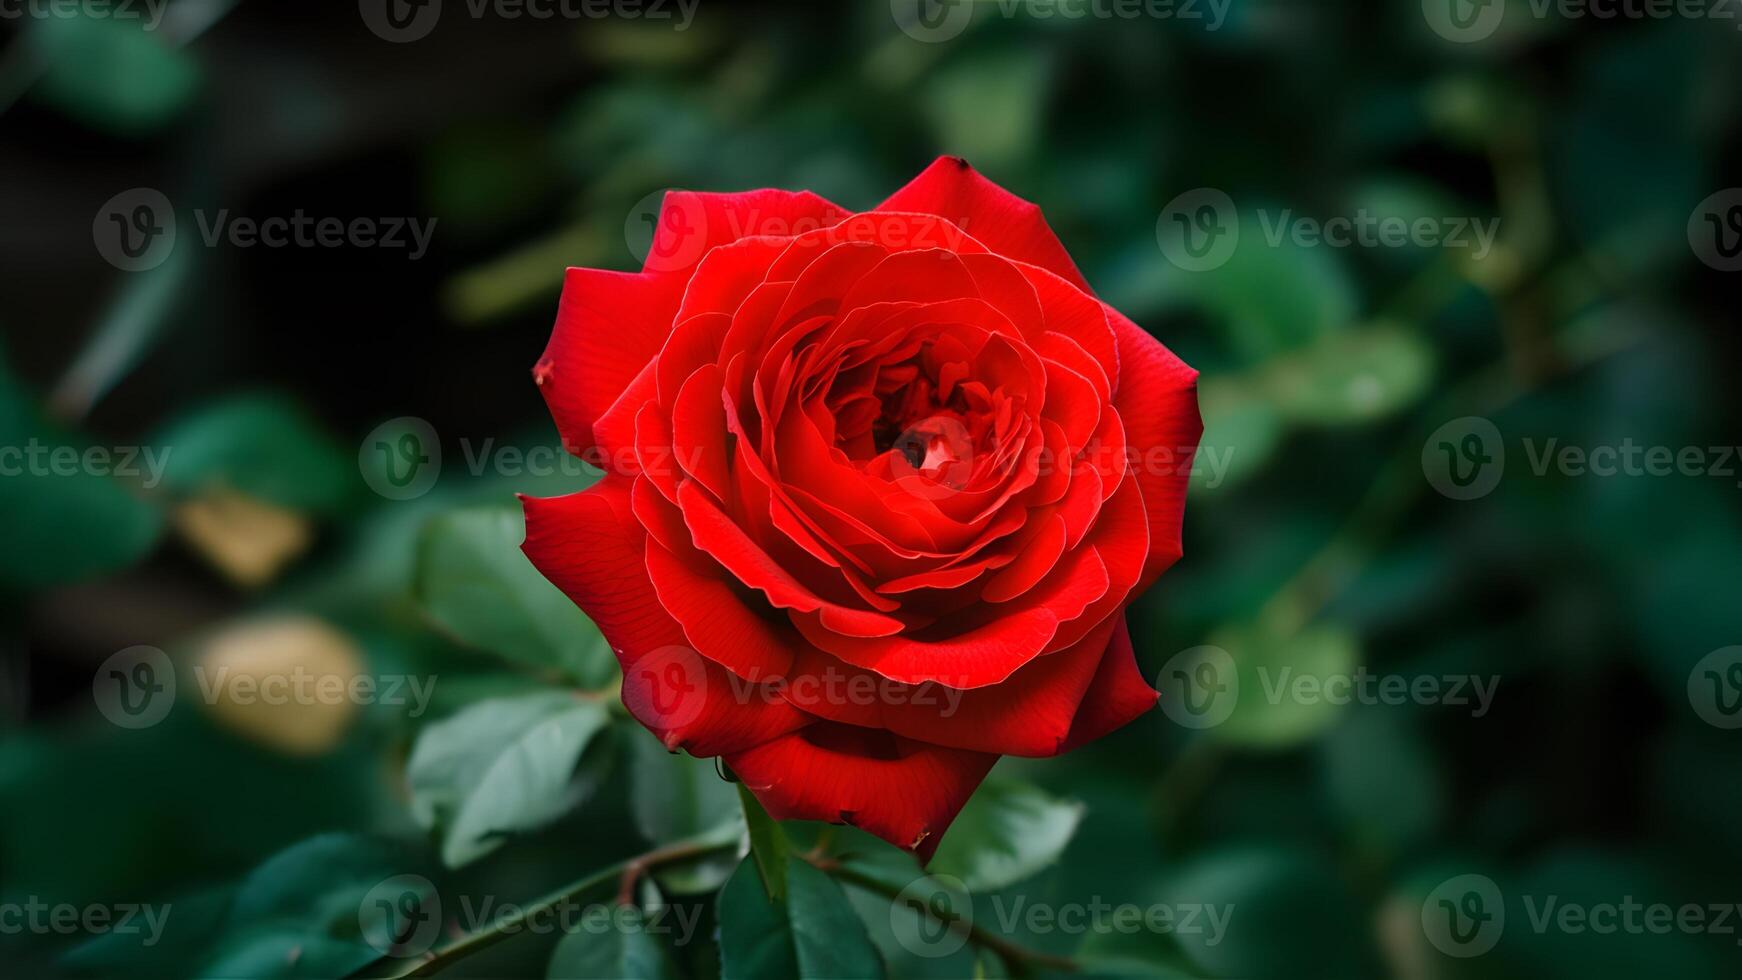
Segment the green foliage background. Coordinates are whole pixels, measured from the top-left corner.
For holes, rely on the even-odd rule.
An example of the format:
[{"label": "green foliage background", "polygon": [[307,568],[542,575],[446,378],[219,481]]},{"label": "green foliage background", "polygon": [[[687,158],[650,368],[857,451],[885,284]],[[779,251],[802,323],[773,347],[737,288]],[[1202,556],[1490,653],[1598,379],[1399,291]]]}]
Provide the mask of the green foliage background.
[{"label": "green foliage background", "polygon": [[[1535,930],[1521,899],[1681,905],[1742,902],[1742,733],[1706,723],[1689,695],[1696,663],[1741,639],[1738,478],[1534,474],[1530,445],[1715,447],[1738,442],[1736,279],[1697,260],[1687,224],[1703,198],[1736,183],[1742,38],[1726,20],[1537,17],[1516,0],[1490,39],[1455,45],[1432,33],[1420,5],[1232,0],[1217,30],[1181,17],[1071,18],[984,2],[959,38],[924,44],[901,32],[887,3],[764,5],[703,0],[688,30],[639,16],[533,22],[449,15],[426,41],[391,46],[368,34],[353,6],[174,0],[160,31],[94,18],[12,20],[1,57],[0,444],[172,447],[162,483],[90,474],[0,476],[0,903],[168,903],[164,939],[0,932],[7,975],[334,976],[405,969],[364,943],[371,888],[398,875],[421,875],[440,896],[452,942],[463,900],[522,904],[565,891],[609,903],[627,860],[658,848],[698,849],[631,884],[642,915],[685,903],[702,924],[689,944],[633,930],[513,935],[450,967],[442,976],[969,976],[1073,960],[1088,973],[1177,977],[1723,977],[1742,963],[1734,934]],[[827,875],[800,858],[738,865],[739,800],[708,764],[666,754],[614,705],[615,666],[601,639],[521,558],[514,493],[563,493],[591,482],[581,469],[538,477],[471,460],[557,444],[530,379],[566,265],[635,268],[636,219],[663,188],[807,187],[850,207],[871,207],[940,153],[957,154],[1041,207],[1100,293],[1201,370],[1207,448],[1230,461],[1223,478],[1194,480],[1183,560],[1132,612],[1140,664],[1175,698],[1163,665],[1205,643],[1229,652],[1244,692],[1224,724],[1189,729],[1159,711],[1062,761],[1004,760],[946,841],[934,869],[967,884],[979,925],[1040,956],[916,955],[894,892],[918,875],[895,851],[859,835],[790,826],[788,850],[829,855]],[[384,704],[263,721],[206,710],[190,677],[222,635],[285,615],[314,617],[367,673],[436,679],[427,712]],[[200,248],[194,210],[420,217],[439,221],[431,253]],[[1283,213],[1317,219],[1363,214],[1500,220],[1493,250],[1266,245],[1264,222]],[[1272,703],[1259,694],[1284,668],[1296,674],[1498,678],[1493,705]],[[182,246],[153,272],[117,273],[91,248],[90,217],[117,191],[159,187],[182,215]],[[91,679],[111,653],[142,643],[163,648],[184,680],[175,709],[146,730],[111,726],[92,706]],[[1227,935],[1004,928],[997,913],[1014,905],[1232,906]],[[1421,908],[1439,882],[1486,874],[1507,897],[1507,931],[1490,954],[1453,959],[1427,941]],[[1504,436],[1509,466],[1494,493],[1468,502],[1436,494],[1421,463],[1432,432],[1465,415],[1489,418]],[[1179,193],[1217,187],[1240,205],[1243,244],[1220,269],[1186,272],[1157,247],[1157,221]],[[408,502],[371,494],[370,430],[403,415],[430,421],[445,457],[435,489]],[[255,505],[218,534],[250,555],[278,553],[250,533],[286,520],[307,534],[256,582],[225,574],[212,542],[187,530],[187,506],[234,496]],[[332,730],[311,749],[285,734]],[[275,670],[316,655],[293,644]]]}]

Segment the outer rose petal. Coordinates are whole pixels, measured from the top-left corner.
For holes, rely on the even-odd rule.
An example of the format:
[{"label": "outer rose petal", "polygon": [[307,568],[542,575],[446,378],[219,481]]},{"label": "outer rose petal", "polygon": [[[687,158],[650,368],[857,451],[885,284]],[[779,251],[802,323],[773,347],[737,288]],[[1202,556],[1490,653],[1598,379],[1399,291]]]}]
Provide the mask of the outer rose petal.
[{"label": "outer rose petal", "polygon": [[1068,751],[1120,728],[1153,707],[1160,695],[1150,687],[1138,668],[1125,617],[1121,614],[1111,642],[1060,751]]},{"label": "outer rose petal", "polygon": [[1088,284],[1036,205],[1020,198],[982,176],[960,157],[941,157],[905,187],[878,206],[878,211],[902,211],[934,214],[949,219],[992,252],[1048,269],[1089,293]]},{"label": "outer rose petal", "polygon": [[658,276],[573,268],[567,272],[556,324],[544,353],[532,372],[558,427],[566,451],[579,455],[595,446],[594,425],[663,347],[682,294],[682,282]]},{"label": "outer rose petal", "polygon": [[744,192],[719,193],[672,190],[665,195],[643,270],[673,275],[685,282],[709,250],[752,236],[792,236],[836,224],[850,213],[812,192],[762,189]]},{"label": "outer rose petal", "polygon": [[821,722],[746,751],[726,754],[726,762],[775,819],[814,819],[855,826],[929,859],[944,832],[999,756],[928,745],[875,730]]},{"label": "outer rose petal", "polygon": [[[662,651],[688,650],[682,629],[663,608],[648,578],[643,557],[645,535],[631,513],[627,479],[612,476],[588,491],[557,498],[523,498],[527,529],[523,551],[545,577],[564,591],[596,622],[619,659],[626,676],[622,699],[633,715],[672,749],[682,747],[701,757],[750,747],[798,728],[811,719],[776,696],[735,697],[739,689],[755,690],[741,683],[736,688],[724,669],[692,653],[671,658]],[[648,657],[663,658],[660,667],[676,664],[683,680],[664,695],[680,695],[677,704],[657,704],[637,679],[636,665]]]},{"label": "outer rose petal", "polygon": [[1202,435],[1203,426],[1197,403],[1197,373],[1154,338],[1111,307],[1105,307],[1120,349],[1120,375],[1115,403],[1126,428],[1126,438],[1135,462],[1133,470],[1142,491],[1150,532],[1150,555],[1135,590],[1146,589],[1183,554],[1181,535],[1184,508],[1193,459]]}]

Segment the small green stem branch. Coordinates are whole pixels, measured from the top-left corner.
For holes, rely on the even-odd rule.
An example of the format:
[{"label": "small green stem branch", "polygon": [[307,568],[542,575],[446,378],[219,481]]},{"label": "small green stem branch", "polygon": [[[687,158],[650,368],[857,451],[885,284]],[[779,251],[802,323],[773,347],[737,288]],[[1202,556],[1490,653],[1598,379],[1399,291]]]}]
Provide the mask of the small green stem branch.
[{"label": "small green stem branch", "polygon": [[[1080,971],[1080,965],[1070,958],[1047,953],[1019,945],[976,924],[956,918],[940,921],[949,929],[963,936],[971,943],[996,954],[1014,976],[1029,974],[1036,966],[1060,972],[1073,973]],[[894,899],[899,896],[901,890],[888,883],[850,868],[833,859],[806,854],[802,858],[839,881]]]},{"label": "small green stem branch", "polygon": [[352,978],[373,977],[407,978],[431,976],[517,932],[530,919],[616,881],[620,883],[618,897],[620,902],[625,891],[632,896],[635,881],[644,873],[663,865],[724,852],[736,851],[741,845],[741,838],[734,827],[731,835],[709,834],[674,843],[601,869],[553,893],[520,908],[513,914],[494,921],[486,928],[464,936],[445,946],[409,960],[382,959],[353,974]]}]

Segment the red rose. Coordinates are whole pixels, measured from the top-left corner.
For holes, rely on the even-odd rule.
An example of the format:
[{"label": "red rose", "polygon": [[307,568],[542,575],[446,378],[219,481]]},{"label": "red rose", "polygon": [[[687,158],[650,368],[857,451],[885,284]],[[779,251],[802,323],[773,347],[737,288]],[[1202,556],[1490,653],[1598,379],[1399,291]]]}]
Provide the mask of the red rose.
[{"label": "red rose", "polygon": [[853,215],[808,192],[669,193],[642,273],[569,269],[550,346],[534,371],[568,450],[599,462],[608,475],[587,492],[526,502],[526,555],[598,623],[624,668],[624,704],[669,747],[724,760],[775,817],[847,822],[926,856],[1000,754],[1049,757],[1116,729],[1152,706],[1157,697],[1136,668],[1124,609],[1180,555],[1180,529],[1191,455],[1201,434],[1193,370],[1093,293],[1036,208],[989,182],[959,159],[942,158],[875,211]]}]

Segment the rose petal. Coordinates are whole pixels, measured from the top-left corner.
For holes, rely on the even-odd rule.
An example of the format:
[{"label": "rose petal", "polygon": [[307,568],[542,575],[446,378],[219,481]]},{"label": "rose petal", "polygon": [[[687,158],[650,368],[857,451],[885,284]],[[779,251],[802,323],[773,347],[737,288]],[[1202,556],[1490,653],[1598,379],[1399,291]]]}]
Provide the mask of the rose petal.
[{"label": "rose petal", "polygon": [[726,762],[775,819],[804,819],[849,824],[929,860],[944,832],[999,756],[928,745],[880,731],[821,722],[745,751],[726,755]]}]

